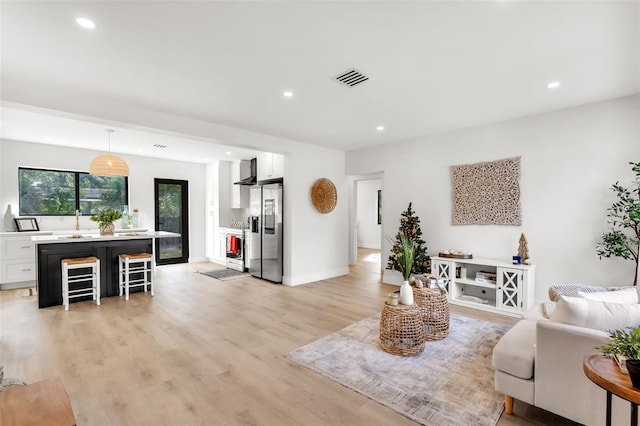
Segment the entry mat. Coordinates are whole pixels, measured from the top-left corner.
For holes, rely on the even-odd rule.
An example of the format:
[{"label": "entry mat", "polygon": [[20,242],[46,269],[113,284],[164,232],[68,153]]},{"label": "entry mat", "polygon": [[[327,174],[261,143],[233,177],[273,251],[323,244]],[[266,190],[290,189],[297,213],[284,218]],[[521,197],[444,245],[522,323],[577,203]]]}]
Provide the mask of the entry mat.
[{"label": "entry mat", "polygon": [[244,277],[246,275],[245,273],[230,269],[218,269],[210,271],[204,272],[199,272],[202,274],[223,281],[237,279]]}]

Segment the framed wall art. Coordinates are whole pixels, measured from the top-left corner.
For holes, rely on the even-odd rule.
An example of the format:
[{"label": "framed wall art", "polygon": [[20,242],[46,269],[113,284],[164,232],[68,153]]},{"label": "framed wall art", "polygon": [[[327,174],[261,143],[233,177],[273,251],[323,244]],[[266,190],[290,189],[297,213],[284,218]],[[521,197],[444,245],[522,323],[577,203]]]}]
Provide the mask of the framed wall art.
[{"label": "framed wall art", "polygon": [[382,224],[382,190],[378,190],[377,193],[377,223],[378,225]]},{"label": "framed wall art", "polygon": [[521,225],[520,186],[520,157],[465,165],[450,166],[453,198],[452,215],[452,225]]}]

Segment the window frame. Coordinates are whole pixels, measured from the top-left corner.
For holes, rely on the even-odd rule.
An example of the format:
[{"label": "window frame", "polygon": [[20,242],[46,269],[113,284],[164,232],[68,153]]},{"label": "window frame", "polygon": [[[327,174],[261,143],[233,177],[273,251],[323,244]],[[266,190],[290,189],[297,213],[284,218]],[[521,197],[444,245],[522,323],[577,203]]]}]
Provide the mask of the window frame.
[{"label": "window frame", "polygon": [[[18,167],[18,207],[19,215],[23,215],[22,211],[21,181],[20,176],[21,170],[27,170],[45,172],[50,172],[74,174],[74,186],[75,206],[75,210],[79,210],[81,214],[88,215],[89,213],[80,211],[80,175],[91,175],[87,172],[70,170],[50,169],[31,167]],[[58,216],[62,217],[67,216],[75,216],[75,212],[68,214],[31,213],[27,215],[36,216]],[[124,188],[125,192],[125,199],[126,205],[129,205],[129,187],[128,176],[122,176],[125,180]]]}]

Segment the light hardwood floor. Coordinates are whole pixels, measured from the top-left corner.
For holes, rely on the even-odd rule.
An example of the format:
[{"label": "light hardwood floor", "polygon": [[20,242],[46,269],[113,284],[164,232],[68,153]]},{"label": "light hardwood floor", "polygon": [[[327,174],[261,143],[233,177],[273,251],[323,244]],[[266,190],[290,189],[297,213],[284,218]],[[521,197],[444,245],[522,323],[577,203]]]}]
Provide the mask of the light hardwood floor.
[{"label": "light hardwood floor", "polygon": [[[141,293],[133,294],[128,302],[119,297],[103,298],[101,307],[89,302],[72,303],[67,313],[61,306],[38,310],[36,296],[22,296],[23,290],[0,291],[0,361],[8,377],[17,377],[29,383],[56,376],[63,377],[79,425],[416,425],[412,421],[377,403],[318,374],[292,363],[282,356],[288,352],[380,311],[388,293],[398,288],[381,283],[379,252],[361,249],[358,265],[352,267],[349,275],[291,288],[251,278],[222,282],[197,273],[221,266],[207,263],[159,267],[156,279],[155,297]],[[516,401],[514,416],[503,415],[498,425],[569,425],[573,423]],[[515,319],[452,306],[452,312],[512,325]]]}]

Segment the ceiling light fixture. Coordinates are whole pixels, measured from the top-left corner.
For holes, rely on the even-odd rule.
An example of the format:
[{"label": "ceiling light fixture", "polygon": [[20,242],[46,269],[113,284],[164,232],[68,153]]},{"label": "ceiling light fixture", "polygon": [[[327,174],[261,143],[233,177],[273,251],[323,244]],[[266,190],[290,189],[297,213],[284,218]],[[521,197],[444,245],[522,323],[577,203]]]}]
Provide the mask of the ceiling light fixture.
[{"label": "ceiling light fixture", "polygon": [[376,129],[378,131],[383,131],[385,129],[384,126],[377,126]]},{"label": "ceiling light fixture", "polygon": [[103,154],[93,159],[90,166],[90,175],[107,176],[129,176],[129,168],[126,162],[121,158],[111,154],[110,143],[110,137],[115,130],[107,129],[109,149],[109,154]]},{"label": "ceiling light fixture", "polygon": [[560,82],[558,81],[554,81],[547,84],[547,86],[548,89],[554,89],[559,87],[560,86]]},{"label": "ceiling light fixture", "polygon": [[294,94],[290,91],[285,91],[283,94],[284,97],[292,97],[293,95]]},{"label": "ceiling light fixture", "polygon": [[77,24],[84,28],[89,29],[95,29],[96,26],[94,22],[86,18],[80,17],[76,19]]},{"label": "ceiling light fixture", "polygon": [[229,156],[230,155],[233,153],[229,151],[228,150],[225,154]]}]

